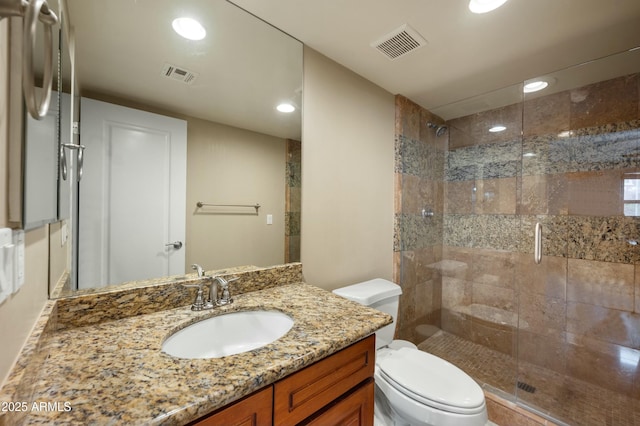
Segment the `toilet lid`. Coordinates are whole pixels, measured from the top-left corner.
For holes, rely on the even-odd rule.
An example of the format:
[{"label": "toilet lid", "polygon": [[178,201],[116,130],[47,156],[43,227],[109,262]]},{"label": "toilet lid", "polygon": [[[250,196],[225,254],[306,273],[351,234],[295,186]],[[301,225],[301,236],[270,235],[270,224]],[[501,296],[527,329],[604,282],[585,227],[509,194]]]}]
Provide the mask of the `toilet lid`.
[{"label": "toilet lid", "polygon": [[401,348],[390,352],[379,358],[377,364],[385,379],[395,388],[407,396],[430,406],[452,412],[464,414],[472,414],[484,409],[484,395],[482,390],[476,382],[459,368],[448,362],[435,356],[419,350],[407,348]]}]

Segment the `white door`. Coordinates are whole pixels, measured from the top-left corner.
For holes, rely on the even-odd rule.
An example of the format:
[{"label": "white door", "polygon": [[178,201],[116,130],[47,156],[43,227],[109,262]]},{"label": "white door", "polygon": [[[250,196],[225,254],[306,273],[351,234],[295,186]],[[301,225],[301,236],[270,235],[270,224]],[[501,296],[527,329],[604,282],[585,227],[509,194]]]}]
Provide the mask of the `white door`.
[{"label": "white door", "polygon": [[185,250],[182,246],[185,242],[186,189],[186,121],[93,100],[82,98],[80,108],[80,141],[85,147],[83,169],[79,187],[78,288],[90,288],[130,281],[184,273]]}]

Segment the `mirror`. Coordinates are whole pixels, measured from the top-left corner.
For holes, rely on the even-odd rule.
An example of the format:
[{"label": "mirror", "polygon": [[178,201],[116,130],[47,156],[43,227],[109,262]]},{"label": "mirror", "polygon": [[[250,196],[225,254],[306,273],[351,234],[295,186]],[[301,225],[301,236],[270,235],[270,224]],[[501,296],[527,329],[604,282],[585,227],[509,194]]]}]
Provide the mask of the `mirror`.
[{"label": "mirror", "polygon": [[[62,181],[62,195],[68,188],[70,212],[67,223],[72,247],[70,278],[51,292],[52,296],[68,294],[71,289],[92,289],[127,281],[190,273],[189,264],[198,263],[208,270],[247,265],[266,266],[299,260],[300,160],[302,77],[302,43],[292,38],[227,1],[192,0],[180,2],[165,0],[144,1],[136,0],[67,0],[62,2],[71,49],[71,71],[67,76],[63,66],[63,81],[73,77],[73,86],[79,99],[79,141],[69,135],[68,144],[87,146],[84,151],[74,148],[66,150],[70,178]],[[161,236],[162,247],[149,247],[150,257],[165,260],[180,251],[183,260],[178,271],[138,274],[144,261],[134,260],[134,275],[119,274],[123,262],[132,256],[121,254],[138,241],[149,242],[152,238],[141,234],[142,225],[160,215],[160,210],[150,207],[154,197],[145,179],[158,171],[141,172],[141,163],[151,154],[126,151],[122,158],[137,158],[138,163],[124,172],[103,174],[122,178],[126,191],[138,186],[134,194],[122,195],[113,179],[100,179],[97,190],[89,186],[98,170],[116,170],[110,161],[117,156],[114,141],[96,143],[88,126],[92,117],[98,117],[100,129],[114,133],[112,123],[125,121],[138,114],[175,122],[186,127],[186,149],[182,192],[169,198],[185,200],[179,203],[185,217],[183,237],[175,237],[172,231]],[[172,30],[172,21],[179,16],[198,19],[207,32],[203,40],[187,40]],[[171,168],[171,176],[161,172],[149,182],[165,181],[161,188],[180,182]],[[97,263],[98,278],[82,280],[82,265]],[[90,105],[117,110],[122,119],[114,120],[90,109]],[[88,259],[91,250],[83,247],[83,240],[93,241],[100,251],[96,259]],[[117,215],[127,223],[116,232],[102,227],[104,223],[115,223]],[[291,113],[279,112],[276,106],[287,102],[295,108]],[[105,265],[97,261],[116,257],[121,259],[116,265]],[[88,215],[87,207],[102,212],[99,220]],[[125,128],[138,130],[147,127],[128,123]],[[101,150],[108,155],[96,160],[95,153]],[[129,238],[115,238],[124,228]],[[83,230],[83,226],[94,222],[99,224]],[[105,152],[101,143],[110,145]]]}]

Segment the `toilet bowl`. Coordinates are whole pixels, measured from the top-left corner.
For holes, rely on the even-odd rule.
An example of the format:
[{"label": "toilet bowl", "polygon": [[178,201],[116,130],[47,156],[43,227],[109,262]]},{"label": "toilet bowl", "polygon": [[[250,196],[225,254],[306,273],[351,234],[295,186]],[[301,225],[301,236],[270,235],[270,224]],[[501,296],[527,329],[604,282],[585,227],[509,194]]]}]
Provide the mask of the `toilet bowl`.
[{"label": "toilet bowl", "polygon": [[401,289],[395,284],[382,279],[377,279],[333,290],[335,294],[357,302],[386,312],[394,318],[394,323],[376,332],[375,403],[375,426],[484,426],[487,421],[487,412],[483,391],[473,379],[456,366],[436,356],[419,350],[413,343],[400,340],[392,340]]}]

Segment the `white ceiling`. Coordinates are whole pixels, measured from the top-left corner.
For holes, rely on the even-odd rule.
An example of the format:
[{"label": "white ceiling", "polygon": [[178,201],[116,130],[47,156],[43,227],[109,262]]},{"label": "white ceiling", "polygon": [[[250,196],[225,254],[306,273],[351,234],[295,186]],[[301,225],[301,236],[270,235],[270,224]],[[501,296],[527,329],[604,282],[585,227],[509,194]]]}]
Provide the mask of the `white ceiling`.
[{"label": "white ceiling", "polygon": [[[509,0],[504,6],[488,14],[476,15],[467,10],[468,0],[231,0],[236,4],[284,31],[316,50],[394,94],[401,94],[446,118],[453,113],[442,106],[587,61],[640,46],[640,0]],[[403,24],[408,24],[429,41],[427,45],[393,61],[388,59],[369,45]]]}]

